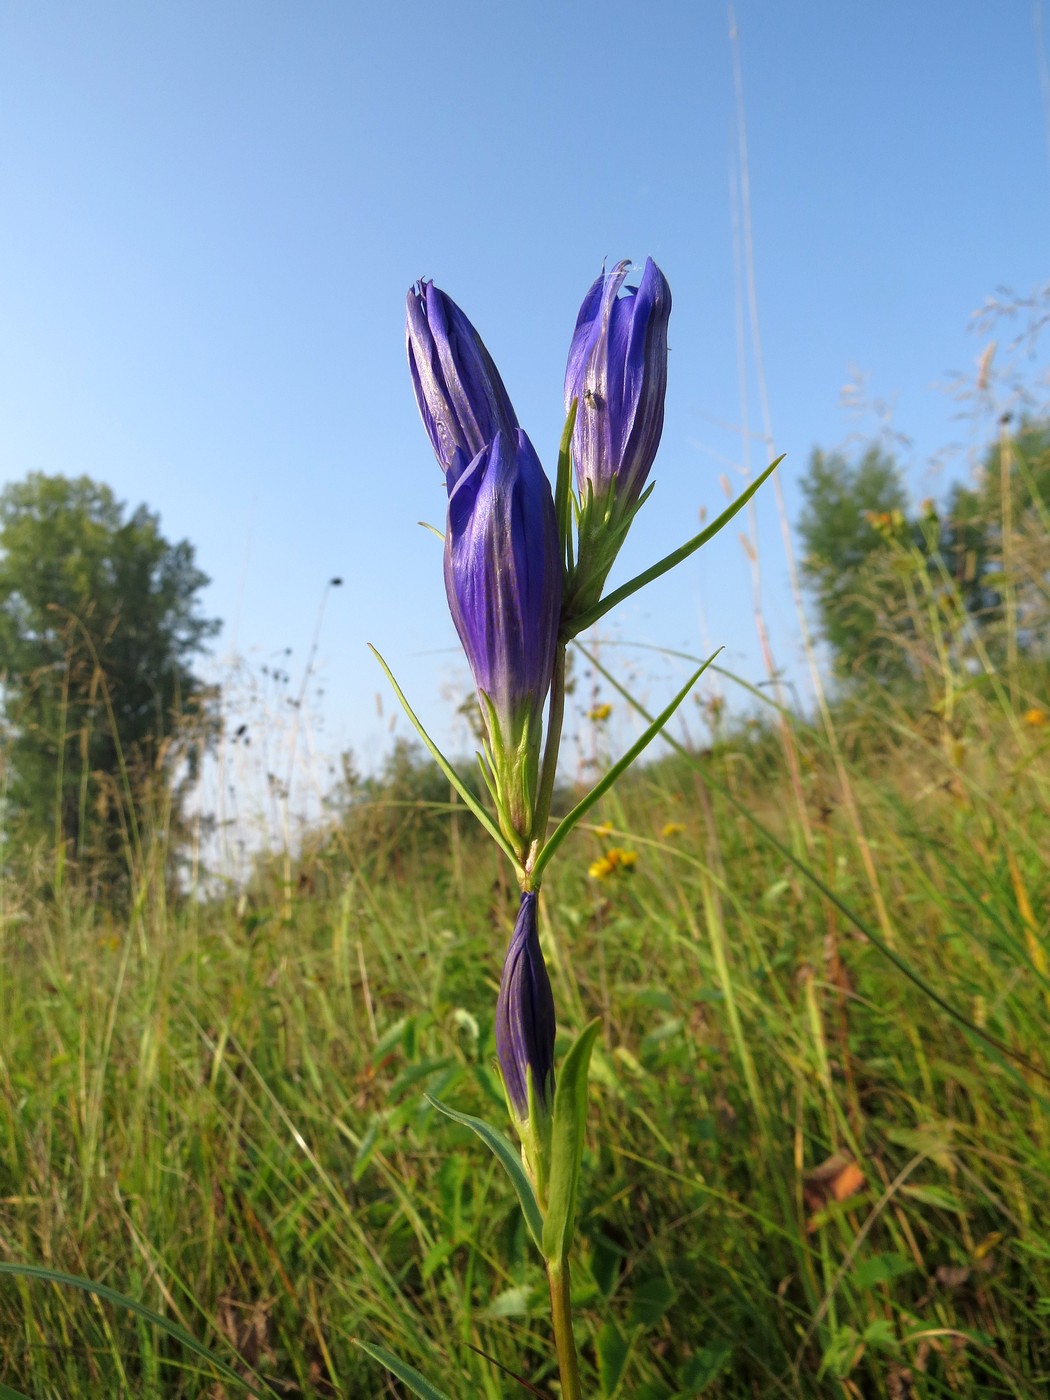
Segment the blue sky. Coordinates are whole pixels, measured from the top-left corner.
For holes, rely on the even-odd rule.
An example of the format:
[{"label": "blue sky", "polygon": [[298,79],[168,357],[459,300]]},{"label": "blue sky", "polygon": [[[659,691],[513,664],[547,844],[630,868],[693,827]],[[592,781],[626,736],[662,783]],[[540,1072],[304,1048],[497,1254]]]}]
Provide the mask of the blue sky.
[{"label": "blue sky", "polygon": [[[561,423],[563,363],[579,302],[604,259],[655,257],[673,287],[670,390],[656,489],[624,552],[614,583],[695,533],[700,511],[718,512],[745,459],[738,356],[741,293],[734,260],[738,133],[726,5],[719,0],[594,7],[578,3],[272,3],[2,2],[0,25],[0,484],[34,471],[91,475],[158,511],[169,539],[189,538],[212,581],[203,604],[227,624],[210,666],[229,679],[234,723],[248,677],[280,656],[297,691],[327,578],[346,580],[327,600],[305,749],[318,756],[352,744],[367,768],[387,741],[391,704],[365,641],[379,645],[435,732],[456,745],[447,690],[467,686],[442,592],[439,544],[415,522],[443,523],[442,483],[413,404],[402,347],[404,294],[415,277],[431,276],[469,312],[501,368],[522,423],[551,467]],[[810,450],[877,427],[844,413],[839,397],[855,366],[913,444],[901,457],[917,496],[944,490],[929,461],[948,442],[973,450],[989,429],[965,424],[938,383],[972,370],[985,341],[966,330],[971,313],[1003,283],[1025,293],[1049,279],[1050,169],[1043,4],[939,0],[871,6],[738,0],[736,9],[747,128],[755,277],[770,413],[790,515]],[[761,680],[749,567],[736,529],[622,612],[614,633],[697,652],[724,642],[728,665]],[[803,676],[772,494],[757,509],[765,601],[778,663]],[[763,430],[753,353],[745,356],[751,432]],[[750,437],[750,468],[764,466],[764,444]]]}]

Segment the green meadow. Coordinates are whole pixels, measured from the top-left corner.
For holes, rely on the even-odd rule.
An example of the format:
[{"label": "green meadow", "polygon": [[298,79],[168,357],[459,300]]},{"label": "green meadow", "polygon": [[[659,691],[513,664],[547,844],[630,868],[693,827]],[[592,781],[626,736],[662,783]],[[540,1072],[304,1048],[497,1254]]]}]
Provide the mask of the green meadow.
[{"label": "green meadow", "polygon": [[[559,1014],[559,1052],[587,1021],[600,1017],[572,1281],[586,1393],[606,1398],[1044,1396],[1050,1375],[1050,970],[1047,963],[1050,742],[1044,671],[958,671],[937,648],[909,690],[862,692],[804,721],[768,701],[703,747],[682,744],[635,768],[570,839],[544,885],[540,924]],[[494,1059],[493,1009],[515,891],[500,857],[428,764],[406,750],[295,857],[261,862],[247,889],[208,899],[173,893],[155,840],[128,851],[131,879],[120,899],[107,900],[47,849],[3,883],[0,928],[0,1382],[33,1398],[407,1395],[354,1341],[387,1347],[456,1397],[557,1396],[545,1279],[507,1179],[480,1141],[430,1108],[425,1094],[506,1124]],[[590,672],[617,722],[631,707],[613,672]],[[57,1277],[70,1274],[136,1301],[141,1311]]]}]

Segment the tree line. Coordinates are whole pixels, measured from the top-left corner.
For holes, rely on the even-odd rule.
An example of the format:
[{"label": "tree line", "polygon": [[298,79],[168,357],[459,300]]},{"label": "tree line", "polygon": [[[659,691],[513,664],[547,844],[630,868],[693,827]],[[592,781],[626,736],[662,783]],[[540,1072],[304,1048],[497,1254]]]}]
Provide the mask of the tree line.
[{"label": "tree line", "polygon": [[1047,588],[1050,559],[1050,422],[1026,422],[1013,434],[1007,422],[984,456],[972,484],[954,484],[940,507],[932,499],[911,506],[898,462],[884,448],[872,444],[852,460],[839,452],[814,451],[800,485],[804,503],[798,525],[803,554],[802,569],[835,677],[844,685],[906,686],[921,665],[919,646],[928,634],[929,609],[936,609],[941,637],[957,664],[981,657],[996,667],[1011,662],[1011,643],[1017,656],[1039,664],[1050,652],[1050,611]]}]

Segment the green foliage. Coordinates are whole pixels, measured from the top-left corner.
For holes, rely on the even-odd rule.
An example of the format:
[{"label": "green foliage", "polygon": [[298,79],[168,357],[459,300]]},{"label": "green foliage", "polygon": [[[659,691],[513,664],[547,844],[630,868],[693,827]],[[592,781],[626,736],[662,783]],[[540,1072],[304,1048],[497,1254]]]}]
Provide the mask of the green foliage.
[{"label": "green foliage", "polygon": [[[1015,436],[1005,430],[988,450],[974,485],[954,485],[942,510],[929,500],[911,512],[896,462],[874,445],[853,463],[840,454],[815,451],[801,486],[805,502],[799,525],[804,551],[802,569],[816,602],[823,637],[830,649],[835,673],[840,679],[905,685],[914,681],[926,663],[916,650],[934,641],[959,657],[1015,667],[1018,653],[1045,657],[1050,650],[1043,556],[1050,525],[1050,424],[1026,423]],[[933,609],[940,617],[939,635],[934,639],[923,616]]]},{"label": "green foliage", "polygon": [[[950,718],[884,694],[875,709],[853,694],[834,713],[852,809],[823,732],[794,720],[799,787],[770,726],[732,732],[705,754],[678,753],[627,774],[597,813],[615,832],[577,827],[543,885],[551,971],[562,1010],[559,1059],[592,1017],[603,1018],[592,1059],[572,1273],[585,1393],[606,1400],[840,1396],[1043,1395],[1050,1366],[1050,1148],[1046,1048],[1050,1041],[1045,852],[1050,846],[1050,725],[1019,723],[987,685],[963,691]],[[318,848],[316,894],[303,887],[286,919],[279,896],[247,913],[231,900],[166,908],[147,897],[135,922],[102,903],[40,902],[9,880],[0,907],[0,1234],[7,1257],[98,1279],[179,1325],[240,1372],[239,1353],[278,1391],[311,1400],[401,1393],[355,1339],[399,1358],[449,1395],[512,1400],[519,1375],[545,1396],[555,1392],[544,1273],[512,1185],[485,1145],[429,1108],[426,1093],[505,1128],[507,1111],[494,1069],[493,1005],[512,891],[494,893],[502,858],[486,835],[464,820],[453,867],[446,780],[404,752],[389,771],[400,795],[389,808],[373,782],[374,816],[398,816],[405,861],[356,861],[352,844]],[[0,1278],[0,1383],[34,1396],[136,1395],[198,1400],[219,1380],[207,1363],[149,1320],[31,1279]],[[745,812],[765,825],[893,948],[914,975],[1033,1069],[995,1052],[944,1013],[757,831]],[[586,870],[609,842],[639,853],[634,871],[591,880]]]},{"label": "green foliage", "polygon": [[807,474],[799,484],[805,503],[798,527],[803,547],[802,571],[814,594],[823,636],[830,649],[836,674],[843,678],[898,678],[907,673],[907,662],[888,625],[888,618],[899,613],[893,594],[900,591],[877,576],[872,564],[887,548],[885,528],[907,509],[907,496],[896,462],[877,446],[872,446],[853,464],[840,453],[813,452]]},{"label": "green foliage", "polygon": [[1032,422],[1022,424],[1015,436],[1004,425],[999,439],[988,450],[974,486],[956,486],[951,492],[939,533],[939,549],[968,612],[981,629],[995,658],[1007,661],[1006,633],[1015,626],[1022,650],[1045,656],[1050,648],[1042,556],[1050,533],[1050,423]]},{"label": "green foliage", "polygon": [[[713,747],[634,766],[567,837],[543,884],[541,929],[558,1003],[562,1094],[574,1098],[570,1045],[596,1019],[586,1123],[563,1157],[579,1170],[572,1284],[584,1393],[605,1400],[730,1400],[1045,1395],[1050,1366],[1050,969],[1045,852],[1050,848],[1050,693],[1032,641],[1046,625],[1047,534],[1037,494],[988,533],[984,584],[1004,605],[971,629],[940,518],[924,510],[917,535],[894,527],[870,567],[895,577],[907,603],[909,687],[843,688],[825,728],[789,714],[790,748],[780,722],[721,723]],[[508,1124],[494,1061],[493,1010],[513,898],[503,858],[419,749],[403,745],[374,781],[348,770],[331,831],[309,851],[310,880],[258,879],[249,899],[171,904],[137,888],[134,913],[63,890],[46,900],[13,878],[0,885],[0,1235],[10,1270],[0,1281],[0,1386],[34,1395],[218,1396],[214,1357],[300,1400],[435,1391],[490,1400],[556,1391],[545,1275],[511,1177],[462,1121]],[[89,1277],[141,1304],[142,1313],[52,1285],[62,1273]],[[458,1124],[437,1116],[426,1096],[457,1104]],[[596,860],[614,847],[637,857],[630,866]],[[1024,478],[1011,443],[1003,484]]]},{"label": "green foliage", "polygon": [[[414,873],[432,880],[443,890],[456,866],[459,846],[476,823],[450,781],[418,741],[403,737],[394,740],[376,775],[364,777],[358,770],[352,753],[343,754],[341,778],[326,800],[334,818],[332,826],[307,838],[307,859],[326,867],[333,861],[341,872],[349,859],[353,867],[375,881],[409,878]],[[480,803],[484,789],[478,766],[463,764],[456,768],[456,782]]]},{"label": "green foliage", "polygon": [[170,544],[161,536],[158,517],[142,505],[128,516],[109,488],[89,479],[34,474],[0,493],[0,654],[8,802],[21,845],[56,834],[75,856],[111,862],[135,842],[145,801],[164,795],[177,765],[195,753],[183,720],[199,712],[208,698],[189,664],[219,625],[199,615],[196,597],[208,580],[196,567],[190,543]]}]

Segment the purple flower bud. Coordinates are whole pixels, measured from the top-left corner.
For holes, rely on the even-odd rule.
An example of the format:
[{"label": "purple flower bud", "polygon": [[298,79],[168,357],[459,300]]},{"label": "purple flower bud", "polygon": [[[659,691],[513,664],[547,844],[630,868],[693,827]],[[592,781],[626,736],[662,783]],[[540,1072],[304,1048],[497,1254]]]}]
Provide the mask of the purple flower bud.
[{"label": "purple flower bud", "polygon": [[513,832],[526,841],[529,836],[536,788],[543,706],[552,679],[562,594],[562,570],[557,522],[551,488],[525,431],[500,432],[459,471],[448,471],[449,499],[444,562],[445,583],[450,609],[479,693],[496,784]]},{"label": "purple flower bud", "polygon": [[409,367],[419,410],[442,469],[457,474],[501,432],[510,435],[519,428],[516,415],[499,374],[478,333],[459,307],[430,281],[418,282],[408,294],[406,336]]},{"label": "purple flower bud", "polygon": [[580,496],[586,502],[588,487],[597,501],[613,492],[620,517],[638,501],[655,457],[662,433],[667,375],[667,329],[671,306],[670,288],[663,274],[650,257],[638,288],[624,287],[629,262],[624,261],[595,280],[581,307],[569,353],[565,381],[565,405],[567,413],[574,398],[579,401],[572,444]]},{"label": "purple flower bud", "polygon": [[528,1077],[530,1070],[535,1104],[549,1111],[553,1101],[554,1076],[553,1072],[556,1020],[552,989],[540,947],[537,926],[537,892],[527,892],[522,895],[519,910],[503,967],[496,1012],[496,1036],[499,1061],[508,1096],[515,1112],[523,1122],[529,1118]]}]

